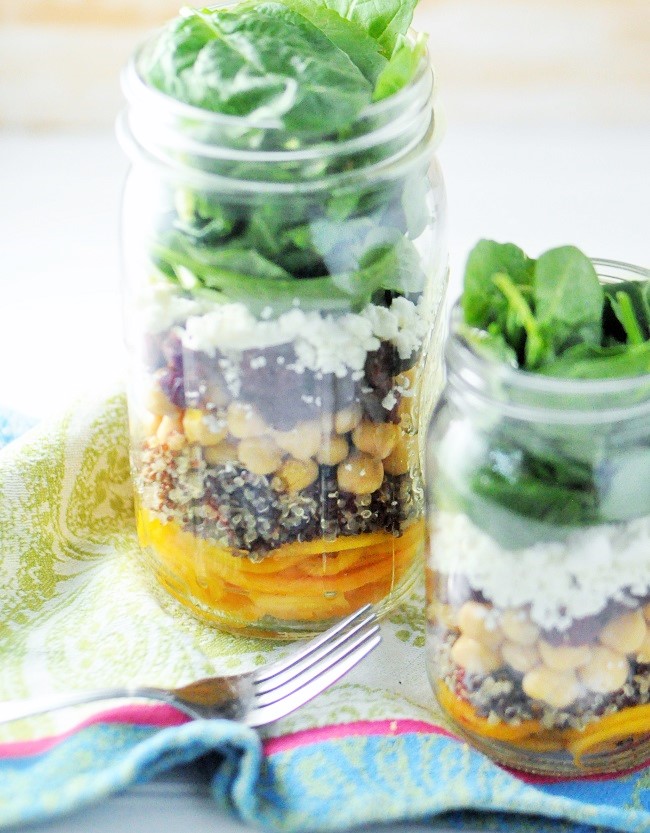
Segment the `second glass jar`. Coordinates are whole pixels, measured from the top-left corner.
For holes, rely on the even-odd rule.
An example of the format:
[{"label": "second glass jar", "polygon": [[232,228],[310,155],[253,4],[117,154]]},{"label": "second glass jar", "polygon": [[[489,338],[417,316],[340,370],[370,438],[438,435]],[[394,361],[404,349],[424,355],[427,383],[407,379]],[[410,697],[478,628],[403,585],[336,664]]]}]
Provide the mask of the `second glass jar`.
[{"label": "second glass jar", "polygon": [[[439,704],[456,729],[479,749],[506,766],[555,776],[620,771],[643,764],[650,756],[650,375],[601,379],[564,379],[524,372],[479,356],[463,341],[460,308],[455,309],[447,351],[448,382],[431,424],[428,445],[429,552],[427,558],[427,669]],[[593,262],[603,283],[649,280],[650,273],[640,268],[606,261]]]},{"label": "second glass jar", "polygon": [[426,61],[411,86],[367,109],[345,136],[297,137],[269,124],[209,113],[176,102],[148,87],[139,76],[137,55],[124,76],[129,106],[119,130],[133,164],[126,185],[123,212],[127,334],[131,363],[129,402],[138,533],[148,565],[161,585],[200,617],[228,630],[281,637],[311,634],[366,603],[376,603],[381,613],[399,601],[413,583],[423,545],[423,497],[418,432],[440,383],[440,310],[447,278],[444,187],[433,149],[435,133],[432,74]]}]

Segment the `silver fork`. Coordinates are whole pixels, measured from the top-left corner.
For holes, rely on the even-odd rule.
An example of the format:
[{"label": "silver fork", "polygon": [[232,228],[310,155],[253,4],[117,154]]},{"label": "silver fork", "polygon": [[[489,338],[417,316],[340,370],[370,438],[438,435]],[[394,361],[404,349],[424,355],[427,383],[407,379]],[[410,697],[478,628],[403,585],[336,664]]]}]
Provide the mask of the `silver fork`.
[{"label": "silver fork", "polygon": [[272,663],[258,670],[237,675],[206,678],[175,689],[136,686],[115,688],[47,698],[0,702],[0,725],[57,710],[100,701],[144,699],[166,703],[195,719],[221,717],[244,723],[252,727],[262,726],[287,715],[323,691],[343,676],[380,643],[381,637],[378,624],[370,605],[367,605],[295,651],[286,659]]}]

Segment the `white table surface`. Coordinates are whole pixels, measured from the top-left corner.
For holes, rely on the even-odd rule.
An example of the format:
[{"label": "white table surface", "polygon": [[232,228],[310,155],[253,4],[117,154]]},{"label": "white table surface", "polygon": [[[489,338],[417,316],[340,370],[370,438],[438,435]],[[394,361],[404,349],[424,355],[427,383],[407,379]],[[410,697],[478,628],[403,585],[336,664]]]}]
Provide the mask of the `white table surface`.
[{"label": "white table surface", "polygon": [[[123,363],[120,319],[118,222],[120,195],[127,164],[111,134],[0,134],[0,300],[0,403],[39,418],[56,413],[75,396],[99,389],[121,377]],[[449,202],[449,236],[453,294],[457,294],[462,266],[468,250],[481,237],[517,242],[533,257],[549,247],[573,242],[591,255],[650,265],[650,126],[618,127],[536,125],[492,127],[450,124],[439,154],[446,177]],[[225,833],[239,833],[249,829],[217,812],[204,785],[191,768],[137,788],[71,817],[32,829],[48,833],[130,830],[134,833],[219,830]],[[393,833],[425,829],[416,825],[391,826]]]}]

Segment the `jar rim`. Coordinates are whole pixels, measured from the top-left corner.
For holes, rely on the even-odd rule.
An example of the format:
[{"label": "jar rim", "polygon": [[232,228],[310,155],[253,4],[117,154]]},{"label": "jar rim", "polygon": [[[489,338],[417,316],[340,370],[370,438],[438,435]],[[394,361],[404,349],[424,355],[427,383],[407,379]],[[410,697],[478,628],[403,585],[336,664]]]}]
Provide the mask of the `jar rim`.
[{"label": "jar rim", "polygon": [[[456,332],[462,314],[460,297],[454,304],[450,316],[450,333],[445,354],[451,384],[470,391],[472,396],[484,402],[499,402],[499,407],[514,417],[525,419],[540,419],[540,412],[546,413],[551,421],[562,421],[570,415],[586,422],[607,421],[650,413],[650,373],[612,378],[580,379],[548,376],[510,366],[491,357],[478,354]],[[621,261],[599,258],[590,258],[602,282],[611,283],[626,279],[650,279],[650,269]],[[534,394],[545,399],[543,404],[505,400],[495,395],[495,391],[516,392],[523,396]],[[630,404],[613,407],[610,398],[616,395],[637,393],[646,390],[646,395]],[[566,397],[571,398],[572,408],[565,408]],[[563,410],[563,416],[552,416],[553,412]]]},{"label": "jar rim", "polygon": [[[116,127],[119,141],[128,157],[143,160],[196,187],[219,190],[267,193],[304,193],[333,188],[348,189],[357,186],[359,178],[392,179],[404,175],[425,156],[429,158],[440,142],[444,124],[434,109],[435,81],[428,49],[424,50],[415,76],[405,87],[384,99],[366,105],[349,127],[351,135],[341,138],[325,132],[302,133],[287,130],[281,123],[219,113],[182,102],[148,84],[137,70],[140,56],[158,37],[159,28],[137,48],[122,72],[122,89],[128,104],[118,117]],[[296,175],[289,181],[263,174],[277,165],[284,165],[294,169]],[[238,165],[239,173],[233,175],[214,169],[224,163]],[[270,148],[262,147],[261,130],[271,137]],[[411,28],[407,36],[413,40],[418,34]],[[325,168],[330,162],[335,162],[333,171]]]}]

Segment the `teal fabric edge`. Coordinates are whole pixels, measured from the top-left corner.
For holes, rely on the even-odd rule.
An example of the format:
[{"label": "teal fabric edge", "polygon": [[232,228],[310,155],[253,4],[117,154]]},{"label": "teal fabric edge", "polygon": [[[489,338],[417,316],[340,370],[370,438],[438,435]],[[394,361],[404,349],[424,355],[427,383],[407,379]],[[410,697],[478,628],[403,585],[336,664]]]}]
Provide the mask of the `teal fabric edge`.
[{"label": "teal fabric edge", "polygon": [[0,760],[0,827],[48,820],[91,804],[177,766],[201,759],[210,775],[215,802],[255,827],[285,833],[338,831],[374,823],[421,821],[445,814],[445,823],[462,822],[464,814],[489,813],[487,829],[584,831],[604,828],[629,833],[650,832],[650,802],[646,771],[608,780],[529,784],[506,772],[463,743],[445,736],[416,734],[354,736],[306,745],[264,757],[259,736],[247,727],[222,720],[194,722],[168,729],[110,724],[92,725],[41,755]]},{"label": "teal fabric edge", "polygon": [[174,767],[193,762],[209,753],[217,756],[214,766],[230,773],[229,781],[219,780],[219,801],[226,806],[241,807],[247,815],[251,815],[249,804],[254,798],[262,761],[262,746],[258,735],[246,726],[225,720],[192,721],[181,726],[162,730],[149,727],[120,724],[97,724],[79,731],[42,754],[0,759],[0,828],[50,820],[97,802],[137,784],[146,782]]},{"label": "teal fabric edge", "polygon": [[8,444],[20,436],[35,425],[37,420],[8,408],[0,406],[0,448]]}]

